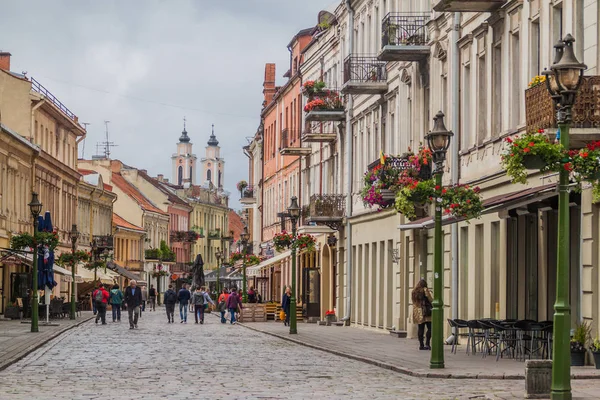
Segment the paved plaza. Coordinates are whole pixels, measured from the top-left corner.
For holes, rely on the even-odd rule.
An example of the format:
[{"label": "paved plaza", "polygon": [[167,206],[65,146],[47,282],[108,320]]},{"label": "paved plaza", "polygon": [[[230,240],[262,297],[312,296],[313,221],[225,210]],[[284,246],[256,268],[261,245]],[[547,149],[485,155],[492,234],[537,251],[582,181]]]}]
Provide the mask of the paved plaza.
[{"label": "paved plaza", "polygon": [[[523,397],[523,380],[437,379],[410,376],[286,341],[236,325],[223,325],[213,315],[208,315],[204,325],[193,324],[193,315],[186,324],[168,324],[162,309],[155,313],[145,312],[137,330],[130,331],[127,322],[96,325],[91,321],[69,330],[0,372],[1,399],[263,399],[509,399]],[[594,386],[599,388],[598,381],[582,380],[573,384],[582,398],[600,398],[592,395]]]}]

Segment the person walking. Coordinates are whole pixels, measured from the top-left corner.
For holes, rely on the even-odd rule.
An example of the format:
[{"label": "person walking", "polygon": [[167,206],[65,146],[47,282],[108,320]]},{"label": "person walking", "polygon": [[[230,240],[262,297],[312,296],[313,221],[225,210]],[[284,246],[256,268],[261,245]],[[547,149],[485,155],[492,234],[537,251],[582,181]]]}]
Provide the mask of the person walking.
[{"label": "person walking", "polygon": [[104,287],[103,283],[99,283],[97,290],[93,294],[93,298],[96,305],[97,313],[95,321],[96,325],[98,322],[100,318],[103,325],[106,325],[106,314],[108,302],[110,296],[108,292]]},{"label": "person walking", "polygon": [[115,284],[112,288],[110,292],[110,296],[109,301],[111,305],[112,311],[112,316],[113,322],[121,322],[121,307],[123,300],[124,296],[122,292],[119,288],[119,284]]},{"label": "person walking", "polygon": [[229,296],[228,290],[224,288],[218,299],[218,303],[217,308],[221,315],[221,323],[226,323],[225,312],[226,314],[227,308],[227,300]]},{"label": "person walking", "polygon": [[255,293],[254,287],[251,286],[248,291],[247,295],[248,299],[248,303],[255,303],[257,302],[256,291]]},{"label": "person walking", "polygon": [[[433,297],[427,286],[427,282],[423,279],[421,279],[413,290],[412,292],[413,312],[412,319],[413,317],[413,323],[418,324],[418,337],[420,346],[419,350],[431,350],[430,344],[431,336],[432,301]],[[425,328],[427,326],[426,341],[424,344]]]},{"label": "person walking", "polygon": [[291,288],[290,286],[286,286],[285,291],[282,297],[281,307],[285,314],[284,326],[288,326],[289,324],[290,315],[291,293]]},{"label": "person walking", "polygon": [[242,306],[242,302],[235,289],[233,289],[227,300],[227,307],[230,313],[230,324],[236,324],[236,314],[239,308],[241,311]]},{"label": "person walking", "polygon": [[146,308],[148,294],[146,288],[142,288],[140,287],[142,298],[142,304],[140,314],[140,319],[143,311],[144,313],[145,311],[145,306]]},{"label": "person walking", "polygon": [[189,304],[191,297],[190,291],[186,287],[185,283],[182,288],[179,290],[178,295],[179,306],[180,316],[181,320],[180,323],[187,323],[188,302]]},{"label": "person walking", "polygon": [[142,293],[141,289],[137,286],[137,282],[131,279],[129,287],[126,288],[125,293],[125,302],[127,307],[129,318],[130,329],[137,328],[138,320],[140,314],[140,310],[142,302]]},{"label": "person walking", "polygon": [[205,287],[198,287],[194,294],[193,299],[195,318],[195,323],[204,324],[204,312],[208,305],[209,304],[215,305],[207,291],[206,293]]},{"label": "person walking", "polygon": [[150,304],[149,311],[155,311],[156,303],[157,292],[153,285],[152,284],[149,290],[149,294]]},{"label": "person walking", "polygon": [[164,302],[168,318],[168,323],[174,323],[174,311],[178,296],[173,289],[173,285],[170,284],[167,291],[164,294]]}]

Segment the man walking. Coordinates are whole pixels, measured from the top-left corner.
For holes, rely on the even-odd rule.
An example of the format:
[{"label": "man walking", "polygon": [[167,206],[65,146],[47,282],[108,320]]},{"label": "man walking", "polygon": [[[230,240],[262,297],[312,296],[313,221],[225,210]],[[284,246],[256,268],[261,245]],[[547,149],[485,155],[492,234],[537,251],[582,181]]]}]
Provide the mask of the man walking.
[{"label": "man walking", "polygon": [[198,323],[203,324],[204,322],[204,312],[207,307],[209,303],[214,305],[214,303],[207,292],[205,291],[205,287],[198,287],[196,291],[193,296],[193,300],[195,317],[195,323],[198,324]]},{"label": "man walking", "polygon": [[124,295],[119,288],[119,285],[115,284],[112,288],[110,292],[110,298],[109,300],[111,305],[112,311],[112,316],[113,322],[121,322],[121,307],[123,300]]},{"label": "man walking", "polygon": [[238,307],[241,311],[242,305],[242,304],[241,300],[237,294],[235,288],[230,294],[227,300],[227,307],[230,313],[231,317],[230,323],[235,325],[236,321],[236,317],[235,316],[238,311]]},{"label": "man walking", "polygon": [[141,289],[137,286],[137,282],[134,280],[130,280],[130,285],[125,292],[125,302],[127,306],[129,318],[130,329],[137,328],[138,318],[139,318],[140,308],[142,301],[142,296]]},{"label": "man walking", "polygon": [[164,302],[168,318],[168,323],[174,323],[174,314],[175,304],[177,301],[178,296],[173,289],[173,285],[170,284],[167,291],[164,294]]},{"label": "man walking", "polygon": [[150,304],[149,311],[155,311],[156,301],[156,297],[157,293],[156,290],[152,284],[149,290],[149,294]]},{"label": "man walking", "polygon": [[226,314],[227,308],[227,300],[229,296],[228,290],[224,288],[221,295],[220,296],[219,295],[217,308],[221,315],[221,323],[226,323],[225,312]]},{"label": "man walking", "polygon": [[187,318],[188,304],[191,298],[191,293],[187,289],[185,283],[179,291],[178,296],[180,316],[181,320],[180,323],[187,323]]},{"label": "man walking", "polygon": [[95,321],[96,325],[99,319],[101,319],[103,325],[106,325],[106,314],[108,302],[110,296],[104,287],[103,283],[100,283],[97,290],[93,292],[93,298],[96,305],[97,313]]}]

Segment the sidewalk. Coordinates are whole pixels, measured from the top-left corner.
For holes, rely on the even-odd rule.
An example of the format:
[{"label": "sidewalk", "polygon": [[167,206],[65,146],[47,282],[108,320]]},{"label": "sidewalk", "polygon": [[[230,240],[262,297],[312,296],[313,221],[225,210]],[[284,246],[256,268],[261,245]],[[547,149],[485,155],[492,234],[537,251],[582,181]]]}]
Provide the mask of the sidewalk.
[{"label": "sidewalk", "polygon": [[[429,368],[430,352],[418,350],[418,341],[414,339],[402,339],[393,337],[386,332],[381,333],[355,327],[321,326],[316,324],[298,323],[298,335],[289,335],[289,328],[280,323],[268,322],[264,323],[239,323],[244,327],[313,348],[371,364],[398,372],[413,376],[435,378],[476,379],[524,379],[525,362],[512,359],[500,359],[497,363],[495,355],[482,358],[482,353],[468,356],[464,345],[458,346],[456,355],[451,353],[451,346],[445,346],[445,369],[435,370]],[[572,367],[571,372],[574,379],[600,379],[600,370],[590,367]]]},{"label": "sidewalk", "polygon": [[51,323],[55,323],[59,326],[45,326],[40,323],[38,333],[30,333],[31,325],[23,323],[19,320],[0,320],[0,371],[6,368],[19,360],[28,354],[64,332],[92,319],[93,315],[91,311],[85,311],[75,320],[66,319],[51,320]]}]

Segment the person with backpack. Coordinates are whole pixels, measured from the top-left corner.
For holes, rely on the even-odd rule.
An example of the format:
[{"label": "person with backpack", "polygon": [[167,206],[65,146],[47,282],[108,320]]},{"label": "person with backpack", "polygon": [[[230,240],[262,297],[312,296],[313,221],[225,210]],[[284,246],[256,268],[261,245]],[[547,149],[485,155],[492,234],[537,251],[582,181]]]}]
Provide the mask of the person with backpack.
[{"label": "person with backpack", "polygon": [[149,296],[150,302],[149,311],[157,311],[155,310],[156,302],[156,297],[157,293],[156,290],[152,284],[149,290]]},{"label": "person with backpack", "polygon": [[100,318],[103,325],[106,325],[106,314],[108,302],[110,296],[108,292],[104,287],[103,283],[100,283],[97,290],[93,292],[92,298],[93,298],[96,305],[97,313],[95,321],[96,325],[98,322]]},{"label": "person with backpack", "polygon": [[180,323],[187,323],[188,302],[189,304],[191,297],[190,291],[186,287],[185,283],[182,288],[179,290],[178,295],[179,306],[180,316],[181,320]]},{"label": "person with backpack", "polygon": [[124,295],[120,290],[118,284],[115,284],[112,288],[110,292],[109,302],[110,302],[112,310],[112,316],[113,322],[121,322],[121,306],[123,302]]},{"label": "person with backpack", "polygon": [[235,289],[233,289],[227,300],[227,307],[230,313],[230,324],[236,324],[236,314],[242,307],[242,303],[241,299],[237,294]]},{"label": "person with backpack", "polygon": [[[433,297],[427,286],[427,282],[423,279],[421,279],[413,290],[412,292],[413,312],[412,318],[414,323],[418,325],[418,337],[420,346],[418,350],[431,350],[430,344],[431,336],[432,303]],[[424,344],[425,328],[427,327],[426,341]]]},{"label": "person with backpack", "polygon": [[194,305],[195,321],[196,324],[201,323],[199,324],[204,324],[204,312],[207,307],[209,303],[214,305],[213,301],[205,290],[205,287],[198,287],[196,291],[193,296],[192,301]]},{"label": "person with backpack", "polygon": [[226,314],[227,308],[227,300],[229,296],[228,290],[227,289],[223,289],[221,294],[218,299],[218,303],[217,308],[221,315],[221,323],[226,323],[225,312]]},{"label": "person with backpack", "polygon": [[125,302],[127,306],[129,318],[130,328],[131,329],[137,328],[138,319],[142,302],[142,293],[135,280],[130,280],[130,286],[126,288],[125,293]]},{"label": "person with backpack", "polygon": [[174,311],[178,296],[173,289],[173,285],[170,284],[167,291],[164,294],[164,302],[168,318],[168,323],[174,323]]}]

